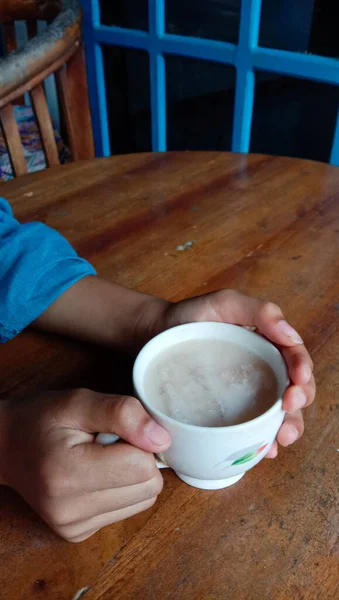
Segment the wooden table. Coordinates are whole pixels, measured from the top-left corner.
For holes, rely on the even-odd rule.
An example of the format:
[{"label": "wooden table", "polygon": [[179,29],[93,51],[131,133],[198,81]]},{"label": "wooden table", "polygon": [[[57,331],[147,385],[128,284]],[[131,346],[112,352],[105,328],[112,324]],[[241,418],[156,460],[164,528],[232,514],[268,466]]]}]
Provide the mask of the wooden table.
[{"label": "wooden table", "polygon": [[[339,390],[339,169],[324,164],[281,158],[214,153],[118,156],[57,168],[0,185],[0,193],[11,201],[16,215],[22,221],[40,220],[61,231],[104,277],[173,300],[223,287],[230,287],[277,301],[304,337],[314,359],[319,392],[316,403],[306,412],[306,431],[300,443],[280,452],[277,461],[263,461],[234,487],[216,492],[199,491],[184,484],[171,472],[164,472],[165,488],[156,507],[141,515],[107,528],[85,542],[74,546],[57,538],[14,492],[0,488],[0,598],[18,600],[41,598],[64,600],[79,598],[83,587],[85,600],[183,600],[187,599],[208,600],[333,600],[339,597],[338,528]],[[48,335],[28,331],[0,349],[1,396],[15,396],[41,389],[80,385],[113,392],[130,391],[130,363],[122,358],[115,370],[111,353]],[[124,377],[117,376],[124,366]],[[195,242],[182,250],[186,242]]]}]

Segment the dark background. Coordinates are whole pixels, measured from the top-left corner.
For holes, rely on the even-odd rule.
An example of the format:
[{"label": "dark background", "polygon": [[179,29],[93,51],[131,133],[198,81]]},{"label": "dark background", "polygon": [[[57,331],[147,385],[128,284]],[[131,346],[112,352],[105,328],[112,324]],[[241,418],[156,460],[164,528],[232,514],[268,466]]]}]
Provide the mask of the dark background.
[{"label": "dark background", "polygon": [[[339,103],[339,87],[257,71],[256,76],[256,88],[250,151],[307,158],[328,162]],[[210,62],[173,56],[166,56],[168,150],[231,150],[234,99],[235,71],[233,67]],[[109,129],[113,154],[146,151],[151,150],[150,95],[148,53],[141,51],[104,46],[103,50],[109,117]],[[263,0],[259,42],[262,46],[339,58],[338,23],[339,4],[337,0]],[[166,32],[238,43],[240,17],[240,0],[166,0]],[[100,0],[102,23],[148,30],[148,0]]]},{"label": "dark background", "polygon": [[[256,72],[256,89],[252,128],[251,151],[293,156],[328,161],[338,109],[339,87],[261,72]],[[232,67],[204,61],[173,56],[166,56],[168,150],[231,150],[235,72]],[[105,46],[104,58],[112,154],[151,150],[148,53],[144,52]],[[336,26],[338,9],[334,0],[263,0],[259,44],[263,46],[334,57],[339,57],[339,44]],[[227,41],[237,44],[240,18],[240,0],[166,0],[166,32]],[[148,30],[147,0],[101,0],[101,23]]]}]

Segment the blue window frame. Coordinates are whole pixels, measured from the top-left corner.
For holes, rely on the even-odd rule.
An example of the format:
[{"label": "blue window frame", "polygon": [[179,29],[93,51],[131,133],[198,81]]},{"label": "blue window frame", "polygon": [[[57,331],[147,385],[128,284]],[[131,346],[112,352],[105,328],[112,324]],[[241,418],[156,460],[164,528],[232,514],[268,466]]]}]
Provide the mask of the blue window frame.
[{"label": "blue window frame", "polygon": [[[260,70],[339,86],[339,63],[337,59],[270,48],[259,47],[258,43],[261,9],[261,0],[242,0],[241,7],[240,27],[238,44],[171,34],[165,32],[165,0],[148,0],[149,8],[149,27],[148,32],[114,26],[101,25],[100,18],[99,0],[83,0],[84,14],[84,27],[89,78],[89,89],[95,139],[96,152],[98,156],[109,156],[111,152],[108,130],[108,121],[102,49],[102,45],[112,45],[143,50],[149,52],[151,103],[152,140],[152,151],[166,151],[166,98],[165,55],[175,55],[217,62],[234,66],[236,70],[236,83],[232,143],[232,151],[248,153],[250,144],[255,85],[255,72]],[[339,110],[338,112],[330,159],[331,164],[339,165]]]}]

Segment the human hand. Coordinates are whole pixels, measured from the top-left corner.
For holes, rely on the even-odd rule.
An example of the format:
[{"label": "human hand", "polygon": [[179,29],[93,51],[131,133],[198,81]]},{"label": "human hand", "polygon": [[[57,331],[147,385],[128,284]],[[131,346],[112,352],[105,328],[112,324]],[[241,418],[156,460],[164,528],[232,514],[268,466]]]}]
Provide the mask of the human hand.
[{"label": "human hand", "polygon": [[[151,507],[162,489],[163,482],[153,454],[163,451],[170,446],[170,435],[154,422],[135,398],[100,394],[85,389],[63,392],[49,392],[30,401],[4,401],[0,403],[0,482],[13,488],[31,505],[57,534],[68,541],[77,542],[83,541],[104,526],[127,518]],[[111,446],[103,446],[94,442],[96,433],[101,431],[117,434],[122,440]]]},{"label": "human hand", "polygon": [[291,384],[285,392],[283,399],[283,408],[286,412],[285,419],[277,435],[277,439],[265,457],[269,458],[276,458],[278,451],[278,442],[283,446],[287,446],[293,443],[303,435],[304,425],[301,409],[312,403],[315,397],[316,388],[313,373],[313,364],[300,336],[284,319],[281,309],[273,303],[264,301],[254,297],[250,297],[233,290],[221,290],[219,291],[166,306],[160,321],[160,329],[164,330],[174,326],[190,322],[201,321],[214,321],[254,327],[264,336],[278,346],[287,364]]}]

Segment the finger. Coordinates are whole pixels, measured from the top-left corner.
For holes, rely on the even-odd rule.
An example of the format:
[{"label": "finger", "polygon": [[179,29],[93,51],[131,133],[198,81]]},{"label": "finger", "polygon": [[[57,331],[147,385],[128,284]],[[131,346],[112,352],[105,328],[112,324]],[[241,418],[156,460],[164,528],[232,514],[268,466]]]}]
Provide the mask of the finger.
[{"label": "finger", "polygon": [[99,432],[112,433],[140,449],[155,453],[163,451],[169,447],[171,439],[167,431],[159,425],[151,418],[137,399],[133,397],[101,394],[87,390],[76,390],[70,399],[68,409],[68,418],[82,430],[92,434]]},{"label": "finger", "polygon": [[215,314],[220,315],[222,320],[229,323],[241,325],[245,325],[258,327],[261,332],[272,341],[283,346],[293,346],[297,344],[303,344],[302,337],[287,323],[279,306],[273,303],[264,301],[258,298],[246,296],[236,291],[230,290],[223,290],[210,295],[209,300],[213,307]]},{"label": "finger", "polygon": [[[85,520],[126,508],[151,499],[160,494],[163,487],[163,478],[158,470],[155,477],[143,483],[125,487],[102,490],[82,495],[78,500],[75,498],[70,509],[68,509],[67,516],[68,521],[75,525]],[[70,505],[70,500],[67,498],[64,503]]]},{"label": "finger", "polygon": [[64,539],[69,542],[72,543],[80,543],[90,538],[91,537],[101,529],[96,529],[90,530],[85,532],[78,536],[71,538],[66,538],[66,537],[59,534]]},{"label": "finger", "polygon": [[123,442],[119,442],[113,445],[104,446],[94,443],[83,444],[76,446],[72,449],[73,457],[72,463],[76,465],[76,468],[72,474],[72,485],[71,494],[80,489],[89,493],[98,491],[137,485],[150,481],[157,476],[158,470],[154,455]]},{"label": "finger", "polygon": [[278,444],[276,440],[275,440],[272,445],[270,449],[267,453],[265,457],[265,458],[274,459],[278,454]]},{"label": "finger", "polygon": [[282,348],[281,351],[284,358],[287,364],[290,378],[295,384],[300,385],[308,384],[312,376],[313,367],[313,363],[309,354],[304,345],[299,345],[288,348]]},{"label": "finger", "polygon": [[152,507],[155,503],[157,498],[155,497],[145,501],[125,508],[101,515],[95,517],[76,524],[76,526],[72,525],[61,526],[55,529],[56,533],[68,541],[75,542],[83,541],[92,535],[101,528],[106,526],[131,517]]},{"label": "finger", "polygon": [[277,435],[277,442],[283,446],[289,446],[300,438],[303,434],[304,428],[304,424],[301,409],[293,413],[285,415],[285,420],[280,429]]},{"label": "finger", "polygon": [[283,401],[283,408],[286,412],[291,413],[299,409],[304,408],[309,405],[314,401],[316,390],[315,381],[313,375],[310,381],[307,385],[301,386],[297,386],[293,385],[288,387],[284,394]]}]

